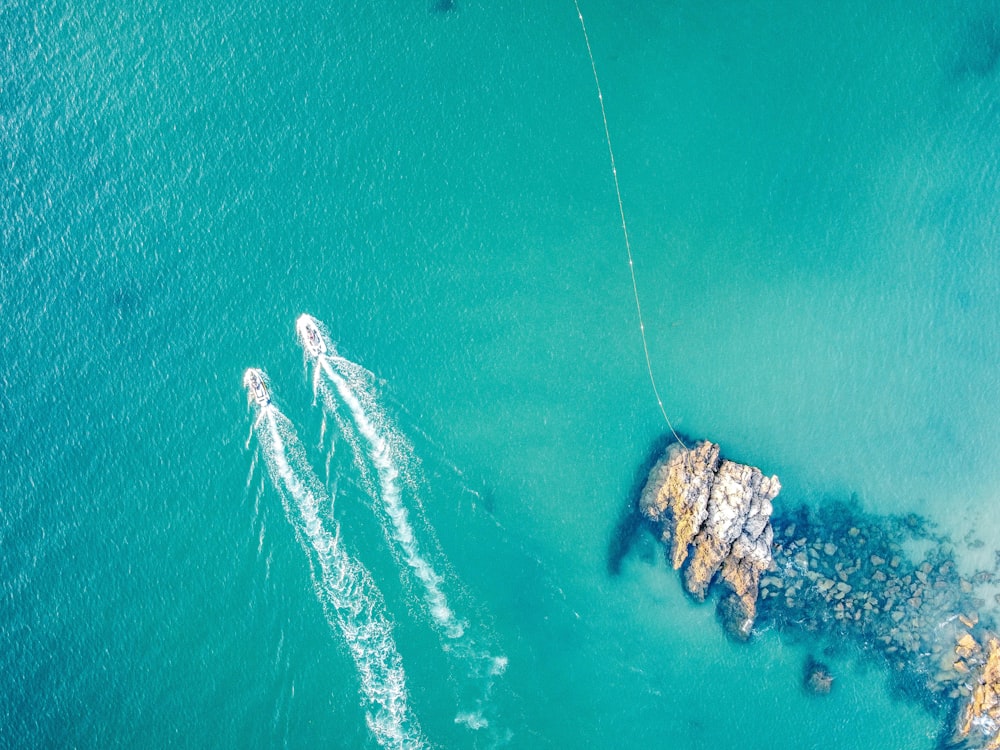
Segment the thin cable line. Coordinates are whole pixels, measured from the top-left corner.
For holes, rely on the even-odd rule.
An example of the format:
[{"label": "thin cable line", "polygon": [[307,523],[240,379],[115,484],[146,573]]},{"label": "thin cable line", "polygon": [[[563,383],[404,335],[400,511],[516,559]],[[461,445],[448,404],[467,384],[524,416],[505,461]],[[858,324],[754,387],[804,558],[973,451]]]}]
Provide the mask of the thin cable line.
[{"label": "thin cable line", "polygon": [[674,428],[667,414],[654,377],[636,280],[633,259],[617,171],[603,97],[589,36],[578,0],[573,0],[577,11],[586,45],[598,94],[605,134],[621,220],[622,227],[628,258],[634,297],[639,323],[641,338],[649,380],[660,410],[668,427],[675,438],[683,447],[687,447]]}]

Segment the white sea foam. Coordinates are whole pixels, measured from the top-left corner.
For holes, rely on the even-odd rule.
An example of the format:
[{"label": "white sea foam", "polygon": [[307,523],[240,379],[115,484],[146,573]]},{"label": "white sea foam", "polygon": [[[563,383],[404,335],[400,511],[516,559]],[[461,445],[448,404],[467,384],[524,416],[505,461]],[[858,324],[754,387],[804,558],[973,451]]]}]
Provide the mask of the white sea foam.
[{"label": "white sea foam", "polygon": [[[392,454],[392,444],[381,435],[355,392],[332,364],[329,356],[321,355],[317,360],[317,365],[336,389],[341,400],[352,414],[354,425],[368,444],[368,458],[374,466],[378,477],[380,502],[393,527],[392,536],[423,589],[427,607],[434,621],[450,639],[459,638],[465,633],[465,623],[457,618],[448,603],[447,597],[442,588],[442,578],[423,554],[409,518],[409,512],[404,504],[399,480],[400,472]],[[325,388],[322,380],[319,388]]]},{"label": "white sea foam", "polygon": [[456,724],[463,724],[474,730],[485,728],[489,726],[489,722],[485,719],[480,711],[474,712],[461,712],[457,714],[454,720]]},{"label": "white sea foam", "polygon": [[[354,457],[354,463],[359,471],[362,486],[371,498],[376,496],[376,484],[370,468],[365,458],[365,454],[360,439],[352,422],[341,414],[336,401],[327,387],[320,387],[320,394],[323,404],[324,414],[332,415],[337,423],[339,431],[348,444]],[[335,444],[331,441],[330,454],[335,450]]]},{"label": "white sea foam", "polygon": [[[254,476],[256,472],[257,460],[256,454],[252,457],[251,463],[246,480],[245,488],[249,490],[251,484]],[[255,507],[255,515],[257,511]]]},{"label": "white sea foam", "polygon": [[[315,395],[325,411],[334,416],[351,449],[364,486],[372,499],[392,552],[401,568],[410,570],[419,590],[415,594],[444,641],[443,646],[457,672],[460,708],[455,721],[476,731],[490,726],[490,732],[497,732],[487,717],[495,711],[489,701],[494,684],[506,668],[507,658],[493,654],[468,632],[468,623],[457,616],[444,590],[449,589],[453,595],[462,593],[459,583],[453,576],[444,575],[449,571],[447,560],[438,545],[433,530],[423,513],[419,490],[423,485],[419,461],[410,443],[391,421],[378,400],[374,375],[360,365],[338,355],[321,323],[304,314],[295,326],[306,354],[315,364],[312,381]],[[322,340],[321,353],[305,339],[312,325]]]},{"label": "white sea foam", "polygon": [[379,744],[387,748],[419,748],[427,746],[420,727],[408,704],[408,695],[402,661],[394,643],[391,624],[385,612],[381,595],[367,570],[343,549],[337,522],[321,517],[320,508],[329,504],[324,488],[308,464],[291,423],[271,404],[261,408],[256,431],[273,484],[281,496],[286,513],[311,564],[314,588],[329,621],[342,635],[358,671],[368,726]]}]

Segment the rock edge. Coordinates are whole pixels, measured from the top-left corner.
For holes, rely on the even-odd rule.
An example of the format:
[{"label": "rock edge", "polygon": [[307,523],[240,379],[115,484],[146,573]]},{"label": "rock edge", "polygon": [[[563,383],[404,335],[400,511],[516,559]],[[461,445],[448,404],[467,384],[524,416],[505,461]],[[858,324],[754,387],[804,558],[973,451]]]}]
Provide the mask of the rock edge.
[{"label": "rock edge", "polygon": [[765,477],[758,468],[722,459],[719,445],[702,440],[690,449],[675,443],[668,447],[666,454],[651,470],[640,499],[640,511],[661,530],[661,539],[670,546],[670,557],[675,571],[684,568],[685,589],[696,599],[703,602],[715,577],[719,575],[731,593],[720,608],[728,631],[742,639],[748,638],[754,622],[761,574],[771,565],[773,533],[770,521],[772,502],[781,489],[777,476]]}]

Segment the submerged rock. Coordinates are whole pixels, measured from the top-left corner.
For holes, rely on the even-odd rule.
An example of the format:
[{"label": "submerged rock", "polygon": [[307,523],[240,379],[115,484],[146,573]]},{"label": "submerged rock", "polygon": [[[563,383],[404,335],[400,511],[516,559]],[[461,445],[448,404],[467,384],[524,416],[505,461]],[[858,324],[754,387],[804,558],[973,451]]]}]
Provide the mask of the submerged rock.
[{"label": "submerged rock", "polygon": [[[983,589],[997,577],[991,570],[962,578],[954,557],[954,545],[919,517],[868,514],[855,501],[825,501],[818,509],[802,505],[773,512],[771,502],[781,489],[777,479],[764,477],[758,469],[721,459],[718,445],[703,441],[690,449],[674,444],[650,473],[639,503],[642,514],[657,527],[675,569],[682,570],[685,588],[695,599],[704,600],[717,579],[726,587],[717,610],[728,635],[745,641],[758,621],[767,626],[820,638],[833,650],[850,649],[874,656],[888,669],[894,689],[936,714],[953,716],[943,727],[942,747],[956,745],[969,749],[1000,750],[1000,642],[993,612],[987,610]],[[804,689],[821,695],[830,691],[834,680],[825,666],[811,660],[802,676]],[[908,542],[918,542],[916,555],[905,548]]]},{"label": "submerged rock", "polygon": [[803,687],[807,692],[818,695],[825,695],[830,693],[834,679],[827,666],[811,657],[806,660],[803,677]]},{"label": "submerged rock", "polygon": [[684,576],[686,590],[696,598],[703,601],[717,573],[736,597],[719,606],[728,630],[746,639],[755,619],[760,577],[771,566],[773,535],[770,519],[773,499],[781,489],[777,477],[765,477],[757,468],[721,459],[719,445],[704,440],[690,450],[674,443],[665,456],[651,471],[640,500],[640,509],[646,517],[661,526],[661,538],[671,540],[671,558],[674,568],[679,570],[687,561]]}]

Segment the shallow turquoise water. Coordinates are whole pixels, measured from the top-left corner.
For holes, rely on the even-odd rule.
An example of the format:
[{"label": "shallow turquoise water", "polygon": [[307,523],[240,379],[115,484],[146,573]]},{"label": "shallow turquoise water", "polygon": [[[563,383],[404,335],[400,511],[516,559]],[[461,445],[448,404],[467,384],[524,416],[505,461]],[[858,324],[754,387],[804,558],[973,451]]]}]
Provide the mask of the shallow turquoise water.
[{"label": "shallow turquoise water", "polygon": [[[338,440],[329,481],[344,539],[381,587],[407,676],[411,706],[429,740],[445,747],[620,747],[648,741],[698,749],[740,743],[759,748],[933,748],[939,721],[888,693],[885,675],[858,654],[826,701],[799,692],[803,645],[768,631],[747,647],[726,642],[710,607],[689,603],[646,539],[611,577],[606,554],[619,515],[663,427],[646,378],[596,92],[573,3],[513,9],[457,0],[451,11],[416,3],[263,6],[231,3],[9,4],[0,9],[0,140],[4,154],[0,283],[2,495],[0,744],[7,746],[373,746],[345,641],[324,618],[304,555],[260,460],[240,379],[246,366],[262,366],[321,476],[335,424],[319,449],[321,425],[292,325],[303,310],[326,322],[341,354],[377,374],[372,393],[413,447],[424,511],[472,632],[509,660],[486,703],[491,726],[475,731],[454,722],[463,685],[377,522],[349,453]],[[1000,483],[997,392],[998,62],[1000,10],[994,3],[661,4],[583,5],[603,87],[657,379],[677,427],[782,477],[785,504],[856,494],[873,512],[921,512],[953,537],[968,570],[992,565],[1000,530],[988,514]]]}]

